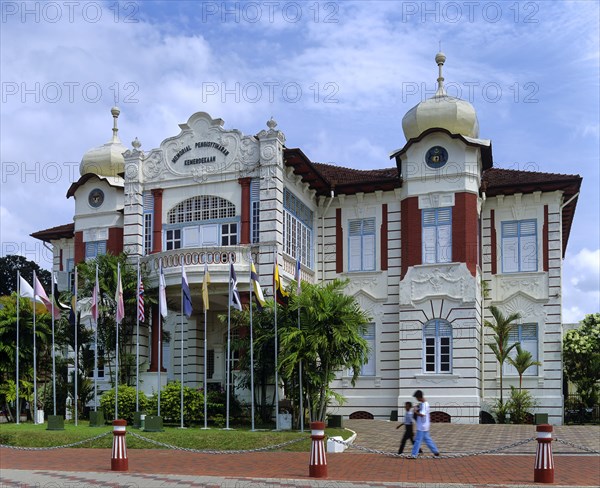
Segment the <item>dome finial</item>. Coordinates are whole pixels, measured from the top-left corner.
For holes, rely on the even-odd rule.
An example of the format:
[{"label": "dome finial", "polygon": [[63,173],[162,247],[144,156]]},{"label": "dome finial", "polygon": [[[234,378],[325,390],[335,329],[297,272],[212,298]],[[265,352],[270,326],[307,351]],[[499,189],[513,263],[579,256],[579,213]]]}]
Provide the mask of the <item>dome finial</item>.
[{"label": "dome finial", "polygon": [[115,106],[111,109],[111,113],[113,117],[114,122],[113,123],[113,142],[115,142],[119,141],[118,134],[118,129],[117,120],[120,114],[120,109],[116,106]]},{"label": "dome finial", "polygon": [[436,55],[435,60],[439,68],[439,72],[437,80],[438,84],[438,88],[435,96],[437,97],[441,96],[445,96],[446,94],[444,87],[444,79],[443,75],[442,68],[445,62],[446,58],[445,54],[441,50],[441,41],[439,42],[440,50]]}]

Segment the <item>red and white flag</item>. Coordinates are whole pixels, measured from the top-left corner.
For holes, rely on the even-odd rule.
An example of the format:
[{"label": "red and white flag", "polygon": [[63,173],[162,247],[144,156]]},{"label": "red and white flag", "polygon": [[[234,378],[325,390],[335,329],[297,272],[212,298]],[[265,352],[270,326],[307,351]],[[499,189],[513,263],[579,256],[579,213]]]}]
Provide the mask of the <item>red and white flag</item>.
[{"label": "red and white flag", "polygon": [[138,306],[138,320],[141,322],[145,321],[144,298],[144,287],[142,279],[140,278],[138,285],[138,298],[137,302]]},{"label": "red and white flag", "polygon": [[121,279],[120,264],[118,268],[117,288],[115,296],[116,308],[116,322],[121,323],[125,316],[124,307],[123,291],[122,286]]}]

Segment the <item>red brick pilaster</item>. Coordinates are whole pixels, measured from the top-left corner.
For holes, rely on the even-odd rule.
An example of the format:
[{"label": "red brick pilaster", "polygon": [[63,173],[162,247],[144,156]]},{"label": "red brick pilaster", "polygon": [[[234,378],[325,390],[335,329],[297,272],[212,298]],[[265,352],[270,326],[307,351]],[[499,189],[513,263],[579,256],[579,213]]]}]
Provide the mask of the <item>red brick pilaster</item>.
[{"label": "red brick pilaster", "polygon": [[418,207],[418,197],[405,198],[401,203],[401,219],[402,223],[401,234],[401,248],[402,252],[401,273],[401,280],[405,276],[410,266],[422,264],[422,241],[421,218],[421,213]]},{"label": "red brick pilaster", "polygon": [[152,191],[154,202],[153,234],[152,253],[157,253],[162,251],[162,217],[163,189],[154,189]]},{"label": "red brick pilaster", "polygon": [[549,209],[548,205],[544,205],[544,216],[543,231],[542,229],[543,235],[543,270],[548,273],[549,269]]},{"label": "red brick pilaster", "polygon": [[455,205],[452,212],[452,262],[464,262],[473,276],[475,276],[476,272],[478,250],[477,247],[478,224],[477,209],[477,194],[463,192],[455,194]]},{"label": "red brick pilaster", "polygon": [[85,261],[85,244],[83,241],[83,231],[79,231],[74,233],[74,266],[81,262]]},{"label": "red brick pilaster", "polygon": [[123,236],[124,232],[123,228],[118,227],[114,227],[108,229],[107,251],[114,255],[120,255],[123,251]]},{"label": "red brick pilaster", "polygon": [[384,271],[388,269],[388,205],[383,203],[382,208],[382,219],[380,239],[381,243],[381,270]]},{"label": "red brick pilaster", "polygon": [[343,240],[342,217],[342,209],[337,207],[336,212],[336,273],[343,273]]},{"label": "red brick pilaster", "polygon": [[250,244],[250,188],[251,180],[250,176],[245,178],[239,178],[238,182],[241,186],[241,221],[240,244]]}]

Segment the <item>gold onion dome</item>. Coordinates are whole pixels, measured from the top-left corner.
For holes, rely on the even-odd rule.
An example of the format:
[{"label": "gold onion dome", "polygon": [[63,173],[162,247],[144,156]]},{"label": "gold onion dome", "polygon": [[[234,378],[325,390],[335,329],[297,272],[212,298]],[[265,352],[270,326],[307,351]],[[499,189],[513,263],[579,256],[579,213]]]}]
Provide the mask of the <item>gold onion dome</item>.
[{"label": "gold onion dome", "polygon": [[442,68],[446,59],[444,53],[440,52],[434,57],[439,69],[437,92],[433,97],[421,102],[407,112],[403,118],[402,123],[403,131],[407,141],[417,137],[425,131],[432,128],[443,128],[454,134],[458,134],[477,139],[479,135],[479,125],[475,109],[469,102],[447,95],[444,86],[444,78],[442,74]]},{"label": "gold onion dome", "polygon": [[90,173],[100,176],[115,177],[124,172],[124,160],[123,153],[127,150],[122,144],[118,136],[118,132],[117,121],[120,111],[118,107],[114,107],[110,110],[113,117],[113,132],[112,139],[108,142],[100,146],[91,149],[86,152],[83,157],[80,164],[80,176]]}]

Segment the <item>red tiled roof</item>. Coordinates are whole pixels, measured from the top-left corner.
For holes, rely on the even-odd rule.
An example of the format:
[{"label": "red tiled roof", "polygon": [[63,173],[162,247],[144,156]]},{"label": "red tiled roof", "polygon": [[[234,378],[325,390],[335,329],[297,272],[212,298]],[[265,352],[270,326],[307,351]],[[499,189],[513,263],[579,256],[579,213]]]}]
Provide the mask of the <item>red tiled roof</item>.
[{"label": "red tiled roof", "polygon": [[72,238],[74,235],[74,223],[70,223],[61,225],[47,229],[38,231],[31,234],[30,235],[35,238],[49,243],[52,240],[56,240],[62,238]]},{"label": "red tiled roof", "polygon": [[495,168],[487,169],[483,174],[482,189],[487,192],[505,193],[499,189],[514,188],[516,193],[521,186],[541,185],[545,186],[558,184],[562,183],[567,184],[581,184],[581,177],[577,175],[562,174],[538,172],[519,170]]},{"label": "red tiled roof", "polygon": [[391,179],[398,179],[398,174],[397,168],[392,168],[369,170],[361,170],[348,168],[325,163],[315,163],[312,165],[335,187],[351,184],[357,184],[371,182],[380,182]]}]

